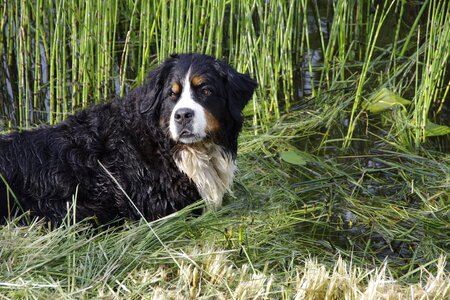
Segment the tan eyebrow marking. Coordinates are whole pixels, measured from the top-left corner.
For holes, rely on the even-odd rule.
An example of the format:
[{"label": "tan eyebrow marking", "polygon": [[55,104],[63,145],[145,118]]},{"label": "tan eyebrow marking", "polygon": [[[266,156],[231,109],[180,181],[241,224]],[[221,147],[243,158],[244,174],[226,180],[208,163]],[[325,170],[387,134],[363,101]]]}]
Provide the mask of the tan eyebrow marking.
[{"label": "tan eyebrow marking", "polygon": [[172,83],[171,89],[173,93],[178,94],[181,92],[181,87],[179,83],[177,82],[173,82],[175,83]]},{"label": "tan eyebrow marking", "polygon": [[195,75],[191,80],[191,84],[195,87],[199,86],[200,85],[204,82],[205,78],[201,75]]}]

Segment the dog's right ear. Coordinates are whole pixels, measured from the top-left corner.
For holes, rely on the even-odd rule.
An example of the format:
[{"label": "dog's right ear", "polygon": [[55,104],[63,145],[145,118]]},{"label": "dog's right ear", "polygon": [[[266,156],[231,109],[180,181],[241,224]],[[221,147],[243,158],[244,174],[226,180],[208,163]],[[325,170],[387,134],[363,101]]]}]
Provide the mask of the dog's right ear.
[{"label": "dog's right ear", "polygon": [[172,56],[164,62],[155,69],[151,71],[144,83],[139,89],[135,89],[137,98],[139,102],[139,110],[141,114],[146,113],[150,113],[155,110],[159,106],[161,97],[160,96],[162,91],[164,87],[164,84],[170,73],[177,59],[177,56]]}]

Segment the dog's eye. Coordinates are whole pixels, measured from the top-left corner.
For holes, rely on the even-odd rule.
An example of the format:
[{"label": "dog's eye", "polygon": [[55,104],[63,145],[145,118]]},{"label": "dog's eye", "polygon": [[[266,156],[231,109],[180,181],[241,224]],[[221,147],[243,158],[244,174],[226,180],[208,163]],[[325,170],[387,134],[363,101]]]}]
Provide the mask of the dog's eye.
[{"label": "dog's eye", "polygon": [[203,88],[201,91],[202,95],[207,96],[211,95],[211,91],[207,88]]},{"label": "dog's eye", "polygon": [[178,94],[172,91],[170,91],[169,96],[170,98],[175,99],[178,97]]}]

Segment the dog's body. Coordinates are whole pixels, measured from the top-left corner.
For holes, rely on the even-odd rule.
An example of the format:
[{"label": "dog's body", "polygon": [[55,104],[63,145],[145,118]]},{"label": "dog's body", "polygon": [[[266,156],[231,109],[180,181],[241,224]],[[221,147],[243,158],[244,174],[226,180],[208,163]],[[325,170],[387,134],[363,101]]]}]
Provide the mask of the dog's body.
[{"label": "dog's body", "polygon": [[226,64],[208,56],[195,54],[185,54],[171,57],[150,74],[145,84],[131,92],[128,96],[108,104],[93,107],[75,114],[59,125],[0,136],[0,219],[4,219],[19,210],[30,212],[31,216],[43,217],[57,224],[66,216],[68,204],[76,200],[75,216],[77,220],[95,216],[99,223],[106,223],[119,218],[138,219],[142,213],[146,219],[151,220],[170,214],[202,198],[210,210],[221,207],[222,196],[230,187],[233,176],[238,134],[242,126],[241,111],[251,97],[257,83],[246,75],[238,73]]}]

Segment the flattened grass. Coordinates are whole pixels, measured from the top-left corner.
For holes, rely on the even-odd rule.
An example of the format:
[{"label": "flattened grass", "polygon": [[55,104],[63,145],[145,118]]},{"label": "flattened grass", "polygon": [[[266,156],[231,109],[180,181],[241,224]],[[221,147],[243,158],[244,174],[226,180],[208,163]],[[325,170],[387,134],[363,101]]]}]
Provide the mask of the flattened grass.
[{"label": "flattened grass", "polygon": [[[449,193],[450,156],[424,151],[421,155],[395,151],[391,145],[379,140],[369,154],[335,155],[320,154],[321,149],[311,147],[312,159],[305,166],[291,165],[281,160],[279,153],[287,148],[306,144],[316,135],[303,131],[304,126],[295,122],[304,112],[296,112],[292,119],[286,118],[268,134],[255,137],[247,130],[241,138],[238,173],[233,196],[228,196],[223,210],[193,218],[188,209],[162,220],[151,223],[154,232],[145,224],[126,224],[122,227],[99,230],[85,229],[84,225],[71,223],[53,230],[46,229],[45,224],[35,223],[25,227],[17,227],[13,224],[0,228],[0,256],[4,262],[0,267],[0,292],[6,297],[42,297],[50,295],[69,298],[111,296],[124,298],[137,297],[210,297],[241,298],[252,297],[316,299],[316,295],[329,295],[336,298],[346,295],[357,300],[365,294],[370,300],[400,293],[404,296],[420,297],[426,294],[431,298],[450,295],[446,251],[450,244],[448,229],[450,212]],[[318,116],[304,117],[312,122]]]}]

